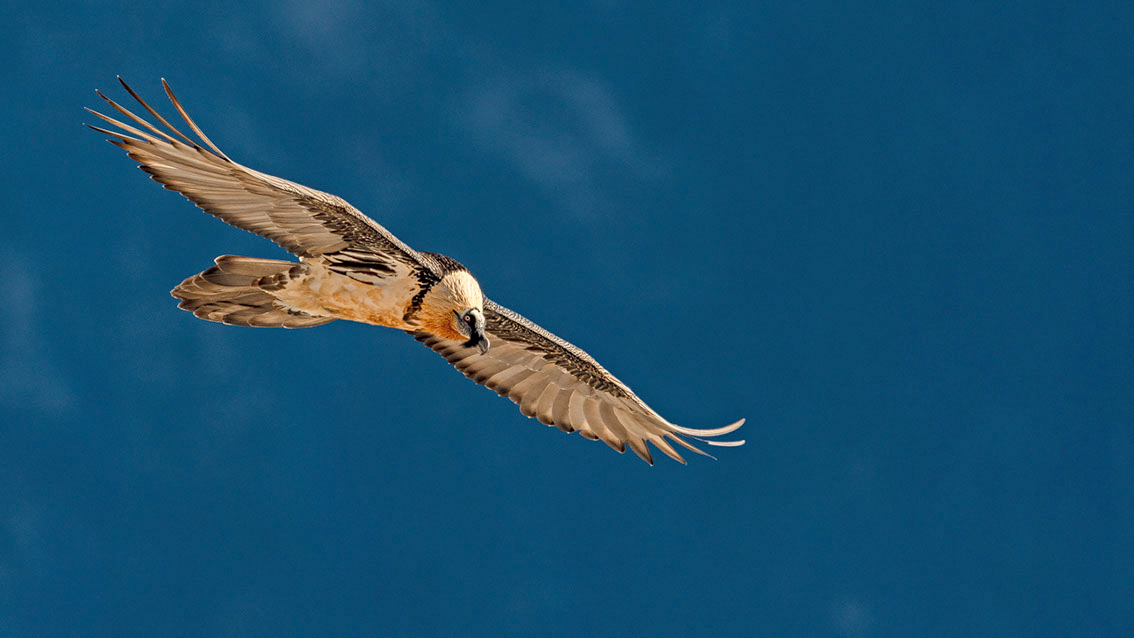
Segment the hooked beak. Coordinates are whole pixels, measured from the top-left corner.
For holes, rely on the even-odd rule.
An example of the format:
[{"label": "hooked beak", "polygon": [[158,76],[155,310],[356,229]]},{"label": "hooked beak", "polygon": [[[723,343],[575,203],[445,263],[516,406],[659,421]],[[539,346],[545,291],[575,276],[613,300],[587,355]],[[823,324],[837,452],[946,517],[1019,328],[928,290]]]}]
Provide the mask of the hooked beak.
[{"label": "hooked beak", "polygon": [[485,354],[489,350],[490,344],[484,332],[486,326],[486,322],[482,312],[476,309],[470,309],[465,316],[471,318],[469,322],[464,321],[459,313],[453,312],[457,318],[458,327],[469,337],[468,341],[464,343],[464,347],[478,347],[481,355]]},{"label": "hooked beak", "polygon": [[490,342],[484,334],[482,329],[474,327],[471,334],[469,341],[463,344],[466,347],[471,347],[475,346],[479,348],[480,354],[486,354],[490,347]]}]

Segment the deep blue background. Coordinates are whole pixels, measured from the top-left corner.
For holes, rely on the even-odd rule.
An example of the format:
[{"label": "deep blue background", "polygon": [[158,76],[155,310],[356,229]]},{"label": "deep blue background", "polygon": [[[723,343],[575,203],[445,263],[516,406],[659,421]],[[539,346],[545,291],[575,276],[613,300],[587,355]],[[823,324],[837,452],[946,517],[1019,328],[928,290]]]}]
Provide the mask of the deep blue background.
[{"label": "deep blue background", "polygon": [[[841,3],[573,3],[567,8],[416,1],[379,6],[291,2],[189,9],[181,3],[7,4],[1,34],[4,192],[0,280],[0,635],[423,635],[1134,636],[1134,9],[1129,2],[1063,3]],[[533,422],[399,332],[345,323],[298,331],[227,328],[178,311],[168,289],[224,253],[283,257],[269,242],[225,226],[147,180],[119,151],[82,126],[97,87],[122,100],[117,73],[168,114],[158,80],[165,76],[211,138],[238,162],[344,196],[414,247],[451,254],[475,271],[489,295],[588,350],[673,422],[711,428],[744,416],[747,445],[683,467],[664,458],[654,467]]]}]

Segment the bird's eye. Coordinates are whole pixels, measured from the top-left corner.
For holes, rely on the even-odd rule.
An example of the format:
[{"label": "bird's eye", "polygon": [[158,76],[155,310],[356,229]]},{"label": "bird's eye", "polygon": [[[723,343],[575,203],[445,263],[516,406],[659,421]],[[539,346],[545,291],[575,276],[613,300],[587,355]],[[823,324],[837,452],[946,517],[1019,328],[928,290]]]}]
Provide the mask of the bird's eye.
[{"label": "bird's eye", "polygon": [[472,316],[467,314],[464,318],[467,323],[472,324],[474,320]]}]

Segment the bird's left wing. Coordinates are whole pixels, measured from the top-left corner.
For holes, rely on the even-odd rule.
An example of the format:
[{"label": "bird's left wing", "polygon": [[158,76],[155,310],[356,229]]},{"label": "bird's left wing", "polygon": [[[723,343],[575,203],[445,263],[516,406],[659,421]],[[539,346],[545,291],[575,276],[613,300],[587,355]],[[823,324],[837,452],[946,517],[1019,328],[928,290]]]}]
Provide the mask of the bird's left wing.
[{"label": "bird's left wing", "polygon": [[127,123],[88,109],[92,113],[119,130],[90,127],[115,138],[110,141],[128,152],[129,157],[140,162],[140,167],[168,189],[179,192],[206,212],[232,225],[267,238],[299,257],[326,256],[332,267],[362,279],[417,269],[432,269],[415,251],[341,198],[245,167],[231,160],[213,144],[190,117],[162,79],[167,95],[182,118],[203,145],[181,132],[142,99],[119,77],[123,87],[164,129],[138,116],[99,92],[108,104],[132,122]]},{"label": "bird's left wing", "polygon": [[677,426],[667,421],[650,408],[627,387],[585,352],[514,312],[491,301],[485,303],[486,332],[491,344],[487,353],[481,355],[478,347],[466,347],[463,342],[444,339],[424,332],[412,333],[416,339],[440,354],[466,376],[519,404],[521,413],[567,432],[578,432],[588,439],[601,440],[621,453],[627,445],[648,463],[653,464],[647,441],[679,462],[686,462],[669,443],[667,438],[694,452],[706,454],[684,439],[682,435],[716,446],[738,446],[744,441],[711,441],[704,439],[730,433],[741,426],[744,420],[716,429],[694,429]]}]

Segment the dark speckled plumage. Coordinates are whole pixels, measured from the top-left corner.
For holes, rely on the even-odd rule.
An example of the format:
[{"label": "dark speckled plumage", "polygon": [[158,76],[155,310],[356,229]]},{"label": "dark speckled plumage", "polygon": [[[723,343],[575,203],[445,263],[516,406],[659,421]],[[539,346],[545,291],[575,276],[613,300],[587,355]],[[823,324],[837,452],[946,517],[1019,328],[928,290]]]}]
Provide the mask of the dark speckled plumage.
[{"label": "dark speckled plumage", "polygon": [[[181,194],[210,214],[234,226],[264,236],[304,260],[303,264],[230,256],[218,258],[216,266],[186,280],[173,291],[182,307],[207,320],[250,326],[307,327],[341,317],[404,328],[424,325],[415,321],[419,313],[442,319],[425,324],[438,333],[460,333],[449,325],[448,310],[438,313],[435,305],[422,310],[431,290],[445,281],[445,292],[458,283],[473,291],[454,312],[453,322],[476,315],[482,294],[464,265],[445,255],[415,251],[341,198],[241,166],[224,155],[189,117],[163,81],[169,99],[203,146],[176,129],[123,82],[123,86],[166,130],[161,129],[100,94],[106,102],[142,129],[91,111],[120,131],[91,127],[106,134],[160,184]],[[489,350],[482,352],[483,340],[456,341],[422,331],[410,333],[442,356],[466,376],[517,403],[522,413],[561,430],[604,442],[621,453],[627,447],[652,464],[648,442],[675,459],[685,462],[670,443],[704,454],[682,437],[694,437],[709,445],[735,446],[743,441],[707,441],[700,437],[715,437],[735,431],[744,420],[721,428],[700,430],[681,427],[666,421],[588,354],[509,309],[486,299],[482,307]],[[409,298],[401,322],[350,314],[374,292],[393,287],[403,291],[398,304]],[[326,305],[326,293],[301,288],[301,298],[288,297],[293,308],[278,302],[298,278],[329,270],[316,284],[328,284],[361,296],[330,310]],[[395,318],[404,311],[397,304]]]}]

